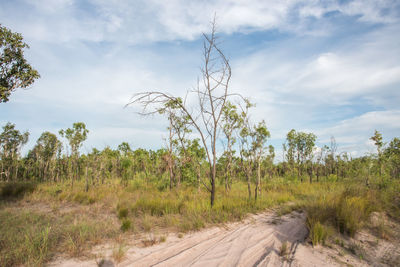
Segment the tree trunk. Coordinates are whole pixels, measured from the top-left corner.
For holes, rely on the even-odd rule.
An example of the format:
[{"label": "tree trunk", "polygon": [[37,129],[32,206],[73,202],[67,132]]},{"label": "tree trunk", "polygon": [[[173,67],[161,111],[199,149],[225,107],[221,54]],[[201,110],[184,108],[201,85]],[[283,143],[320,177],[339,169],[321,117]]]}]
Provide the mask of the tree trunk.
[{"label": "tree trunk", "polygon": [[210,201],[211,207],[213,207],[215,199],[215,187],[216,169],[216,156],[215,143],[214,141],[213,156],[213,162],[211,173],[211,197]]},{"label": "tree trunk", "polygon": [[201,180],[200,182],[201,176],[201,166],[202,165],[198,164],[197,169],[197,180],[198,192],[200,192],[200,186]]},{"label": "tree trunk", "polygon": [[15,167],[15,181],[18,181],[18,162]]},{"label": "tree trunk", "polygon": [[170,182],[169,187],[171,191],[173,186],[174,180],[174,176],[172,162],[172,157],[171,153],[169,153],[168,158],[168,165]]},{"label": "tree trunk", "polygon": [[255,191],[255,200],[257,200],[258,194],[259,193],[261,193],[260,187],[261,177],[261,167],[260,160],[258,160],[257,167],[257,179]]},{"label": "tree trunk", "polygon": [[248,171],[246,171],[247,184],[248,188],[249,200],[251,200],[251,182],[250,184],[251,180],[250,182],[251,177],[251,173]]},{"label": "tree trunk", "polygon": [[86,184],[85,188],[85,192],[88,192],[89,188],[88,172],[88,166],[86,166],[85,173]]}]

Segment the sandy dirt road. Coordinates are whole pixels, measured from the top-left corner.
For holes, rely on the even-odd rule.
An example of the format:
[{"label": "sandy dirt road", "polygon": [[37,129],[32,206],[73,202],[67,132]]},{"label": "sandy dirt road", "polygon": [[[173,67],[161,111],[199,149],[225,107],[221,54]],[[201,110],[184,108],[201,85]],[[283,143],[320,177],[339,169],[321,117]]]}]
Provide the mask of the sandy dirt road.
[{"label": "sandy dirt road", "polygon": [[[343,266],[343,265],[312,247],[304,242],[308,233],[305,223],[305,214],[295,212],[278,218],[272,211],[259,214],[250,216],[245,221],[241,222],[228,224],[221,227],[215,227],[204,229],[198,232],[190,233],[179,239],[176,235],[170,235],[165,242],[147,247],[143,247],[132,245],[126,252],[124,259],[117,264],[113,262],[111,254],[104,254],[106,259],[100,266],[202,266],[210,267],[217,266]],[[81,261],[71,259],[69,260],[61,260],[51,263],[50,266],[98,266],[95,260]],[[281,256],[281,247],[285,241],[287,245],[287,252],[286,256]]]},{"label": "sandy dirt road", "polygon": [[273,215],[265,212],[264,214],[254,215],[243,223],[229,225],[223,228],[213,228],[198,232],[175,241],[150,248],[146,251],[135,250],[120,266],[272,266],[281,265],[279,255],[282,242],[287,242],[293,253],[297,244],[303,241],[307,234],[307,230],[304,226],[304,216],[300,214],[294,214],[290,217],[279,219]]}]

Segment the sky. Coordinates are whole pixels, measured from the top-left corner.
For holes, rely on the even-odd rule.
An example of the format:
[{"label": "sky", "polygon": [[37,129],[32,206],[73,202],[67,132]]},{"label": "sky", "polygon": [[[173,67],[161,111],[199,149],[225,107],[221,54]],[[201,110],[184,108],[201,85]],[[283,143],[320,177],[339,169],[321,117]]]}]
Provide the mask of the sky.
[{"label": "sky", "polygon": [[0,0],[0,24],[22,34],[30,49],[25,52],[26,58],[42,77],[28,89],[19,89],[12,94],[9,102],[0,104],[0,126],[12,121],[20,131],[29,130],[31,139],[22,151],[26,153],[44,131],[57,132],[72,126],[73,122],[84,122],[90,131],[82,149],[83,153],[109,146],[115,149],[121,142],[127,142],[134,148],[157,149],[165,145],[167,119],[161,116],[145,117],[137,115],[138,107],[126,106],[133,94],[150,90],[157,90],[181,96],[196,85],[202,65],[202,34],[210,32],[210,22],[215,14],[221,49],[230,61],[232,72],[230,90],[250,98],[257,105],[251,112],[254,123],[264,119],[271,134],[268,144],[274,145],[279,159],[287,132],[292,129],[317,134],[317,146],[329,145],[331,137],[335,138],[339,152],[349,152],[354,158],[376,151],[370,138],[376,129],[381,132],[386,143],[400,134],[400,1],[390,0],[319,1],[315,0],[217,0],[213,1],[157,0],[13,0]]}]

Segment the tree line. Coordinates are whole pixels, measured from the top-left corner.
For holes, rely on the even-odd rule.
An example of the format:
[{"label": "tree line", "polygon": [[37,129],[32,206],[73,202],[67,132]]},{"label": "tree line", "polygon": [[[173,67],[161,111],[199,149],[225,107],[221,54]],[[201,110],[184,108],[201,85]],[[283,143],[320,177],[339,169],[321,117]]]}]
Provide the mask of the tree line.
[{"label": "tree line", "polygon": [[[147,183],[155,183],[162,190],[177,188],[183,184],[205,189],[209,186],[205,179],[209,177],[210,167],[206,154],[198,139],[192,139],[175,136],[167,147],[156,150],[137,149],[133,150],[127,142],[123,142],[115,149],[107,147],[100,151],[94,147],[90,153],[80,155],[79,150],[89,133],[84,123],[78,122],[68,129],[60,130],[59,135],[65,139],[66,147],[57,135],[46,131],[38,139],[35,145],[25,156],[21,156],[21,149],[28,142],[29,132],[18,131],[14,124],[8,123],[3,127],[0,136],[0,181],[70,182],[73,187],[75,181],[84,179],[87,190],[94,185],[104,183],[111,179],[119,179],[122,185],[128,185],[129,181],[142,180]],[[257,198],[261,188],[261,183],[279,177],[307,182],[319,182],[322,176],[334,179],[342,179],[346,178],[363,179],[368,186],[370,177],[383,177],[394,179],[400,179],[400,139],[395,137],[387,145],[383,141],[382,136],[377,130],[372,137],[377,149],[377,153],[357,158],[351,158],[348,153],[337,153],[337,147],[333,137],[330,146],[315,147],[315,134],[292,130],[288,133],[284,145],[284,161],[275,162],[275,152],[273,145],[266,145],[265,140],[270,135],[263,121],[251,127],[243,126],[232,140],[225,139],[226,145],[223,153],[216,160],[216,182],[224,186],[226,191],[230,190],[232,183],[242,180],[248,184],[249,198]],[[240,150],[237,154],[232,147],[236,147]],[[231,146],[237,142],[239,146]]]}]

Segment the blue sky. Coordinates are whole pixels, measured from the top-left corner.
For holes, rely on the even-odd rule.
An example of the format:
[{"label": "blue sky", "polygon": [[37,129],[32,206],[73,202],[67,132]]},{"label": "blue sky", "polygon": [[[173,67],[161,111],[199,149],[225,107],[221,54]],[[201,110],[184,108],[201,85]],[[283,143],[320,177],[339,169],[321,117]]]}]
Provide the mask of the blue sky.
[{"label": "blue sky", "polygon": [[329,144],[331,135],[335,137],[340,151],[346,151],[357,157],[375,151],[370,139],[375,129],[381,131],[386,142],[400,133],[400,2],[383,0],[325,1],[308,0],[272,1],[250,0],[211,1],[157,0],[130,1],[106,0],[0,0],[0,24],[21,33],[30,47],[26,54],[30,62],[42,76],[29,90],[18,90],[12,94],[9,102],[0,105],[0,125],[8,121],[15,123],[18,129],[31,131],[30,142],[24,147],[25,152],[32,147],[43,131],[57,132],[71,126],[73,122],[84,121],[90,131],[82,152],[106,146],[115,147],[123,141],[129,142],[133,148],[141,147],[155,149],[163,146],[167,123],[163,117],[144,118],[136,115],[133,107],[123,108],[133,94],[147,90],[160,90],[183,96],[187,90],[195,86],[201,64],[202,32],[209,32],[209,22],[216,12],[222,50],[229,57],[233,72],[231,90],[250,97],[257,105],[251,116],[255,122],[264,119],[271,133],[270,144],[274,145],[279,154],[287,132],[291,129],[314,132],[318,137],[318,145]]}]

